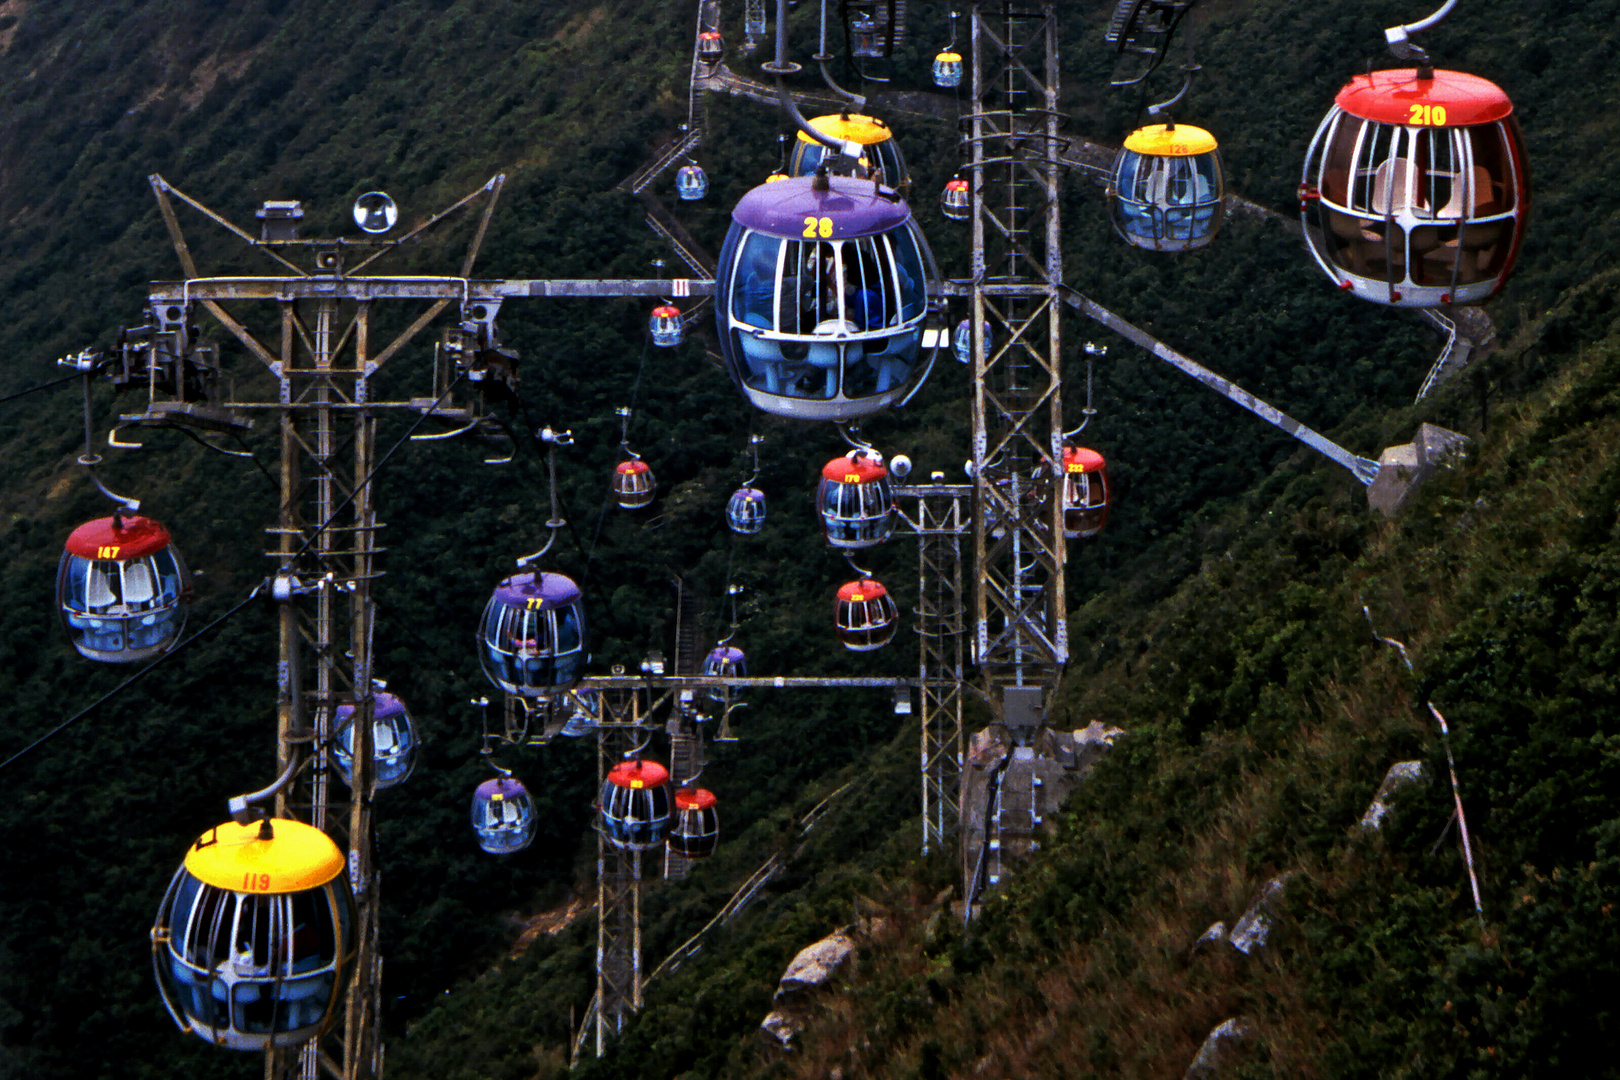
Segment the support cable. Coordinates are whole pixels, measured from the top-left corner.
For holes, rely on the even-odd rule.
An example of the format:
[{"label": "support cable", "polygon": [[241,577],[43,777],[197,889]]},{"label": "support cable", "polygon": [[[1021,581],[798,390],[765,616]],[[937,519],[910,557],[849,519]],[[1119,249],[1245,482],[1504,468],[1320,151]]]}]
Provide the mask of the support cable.
[{"label": "support cable", "polygon": [[78,373],[70,375],[14,393],[0,399],[0,405],[34,393],[59,386],[79,378]]},{"label": "support cable", "polygon": [[[263,588],[262,584],[255,588],[247,597],[212,622],[157,658],[100,698],[41,737],[0,763],[1,772],[73,725],[91,714],[129,687],[141,681],[153,670],[237,614],[258,598]],[[283,565],[284,570],[290,566],[292,561],[305,552],[387,462],[399,448],[409,441],[410,435],[432,413],[426,410],[401,440],[384,455],[351,495],[342,502],[297,552],[293,553]],[[459,377],[434,406],[446,399],[460,381]],[[79,378],[77,374],[68,378]]]},{"label": "support cable", "polygon": [[89,715],[129,687],[139,682],[154,669],[221,625],[257,599],[263,587],[259,585],[247,597],[226,612],[170,650],[162,654],[122,683],[73,716],[0,763],[1,772],[53,738]]}]

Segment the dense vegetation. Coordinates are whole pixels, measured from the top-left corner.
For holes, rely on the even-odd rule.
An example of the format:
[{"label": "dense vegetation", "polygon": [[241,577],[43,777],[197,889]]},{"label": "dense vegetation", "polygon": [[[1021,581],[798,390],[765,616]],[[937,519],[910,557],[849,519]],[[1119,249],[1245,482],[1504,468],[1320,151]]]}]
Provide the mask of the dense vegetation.
[{"label": "dense vegetation", "polygon": [[[1235,223],[1208,252],[1173,261],[1124,250],[1105,226],[1096,187],[1073,177],[1064,202],[1067,273],[1078,288],[1363,454],[1406,439],[1420,415],[1476,436],[1477,454],[1394,526],[1371,521],[1352,481],[1145,355],[1117,345],[1099,376],[1094,442],[1111,460],[1121,499],[1107,535],[1072,561],[1074,668],[1059,722],[1105,719],[1130,731],[1033,864],[965,937],[943,916],[951,867],[916,858],[915,729],[896,728],[883,700],[782,694],[753,704],[744,742],[719,747],[709,773],[736,841],[686,882],[649,896],[649,966],[704,923],[739,881],[776,850],[793,856],[768,896],[652,989],[644,1017],[588,1076],[804,1074],[971,1075],[1175,1074],[1212,1023],[1240,1011],[1257,1022],[1254,1075],[1524,1075],[1571,1066],[1613,1027],[1602,992],[1614,968],[1613,584],[1615,356],[1608,263],[1620,225],[1594,148],[1614,143],[1613,2],[1508,5],[1477,0],[1430,37],[1436,55],[1506,85],[1523,117],[1539,188],[1521,275],[1490,311],[1513,345],[1417,413],[1405,408],[1438,342],[1416,319],[1353,303],[1326,287],[1277,223]],[[609,191],[684,119],[691,8],[651,4],[117,2],[54,6],[10,0],[0,11],[0,396],[56,377],[49,360],[137,322],[146,281],[178,273],[144,178],[155,171],[245,226],[263,198],[302,198],[311,232],[338,231],[356,193],[385,187],[414,221],[503,170],[510,177],[477,273],[493,276],[634,276],[661,253],[632,199]],[[533,458],[494,470],[474,445],[404,449],[379,490],[390,546],[380,597],[378,669],[423,719],[429,741],[419,774],[380,804],[390,1070],[406,1076],[554,1074],[588,995],[595,934],[588,918],[506,960],[519,918],[558,903],[587,875],[590,751],[568,744],[509,756],[540,793],[550,833],[520,857],[480,855],[465,825],[466,794],[479,776],[471,627],[488,585],[541,535],[545,483]],[[225,797],[268,781],[274,697],[269,613],[253,608],[0,778],[0,1077],[254,1075],[259,1063],[175,1034],[152,992],[145,930],[185,841],[221,816]],[[597,667],[668,647],[674,568],[716,598],[729,577],[750,587],[742,645],[763,672],[909,671],[909,645],[857,662],[835,653],[822,617],[843,564],[822,551],[800,497],[835,444],[827,432],[750,417],[699,342],[647,356],[639,305],[536,302],[503,310],[502,334],[522,352],[527,417],[573,428],[560,565],[588,584]],[[71,387],[2,404],[0,693],[5,757],[122,678],[76,660],[58,634],[48,592],[63,535],[104,506],[77,468],[79,405]],[[1188,117],[1217,129],[1235,187],[1261,204],[1288,207],[1309,133],[1340,80],[1378,55],[1381,28],[1416,14],[1390,1],[1330,10],[1256,0],[1212,6],[1199,48],[1205,70]],[[259,475],[163,432],[104,470],[172,526],[201,577],[194,628],[234,605],[260,577],[272,492]],[[879,913],[887,928],[794,1058],[763,1057],[751,1034],[789,957],[827,930]],[[679,214],[714,251],[730,204],[774,164],[777,118],[744,101],[706,103],[712,201]],[[1138,96],[1108,91],[1100,31],[1110,4],[1064,7],[1067,100],[1076,134],[1115,142],[1136,118]],[[947,363],[908,413],[868,425],[879,444],[953,474],[964,453],[961,369]],[[1244,967],[1186,959],[1186,947],[1210,919],[1235,917],[1259,880],[1297,869],[1273,955]],[[1451,846],[1428,853],[1450,806],[1426,701],[1445,709],[1486,878],[1486,934],[1479,934]],[[951,131],[903,129],[923,220],[947,274],[964,272],[964,242],[931,201],[957,160]],[[769,530],[746,544],[714,539],[751,424],[768,436]],[[603,498],[619,435],[612,408],[636,402],[635,444],[661,478],[660,518],[609,514]],[[1426,758],[1433,784],[1406,800],[1383,838],[1354,844],[1345,833],[1390,760]],[[923,9],[897,85],[914,87],[945,30],[940,6]],[[188,217],[204,266],[261,268]],[[1360,604],[1414,649],[1415,679],[1368,636]],[[909,553],[879,554],[905,600]],[[815,12],[801,4],[794,50],[809,54]],[[851,781],[807,835],[797,817]],[[400,386],[426,368],[426,347],[398,360]],[[410,254],[409,265],[444,266],[449,241]],[[99,416],[133,407],[97,388]],[[261,424],[249,443],[268,461],[274,437]]]}]

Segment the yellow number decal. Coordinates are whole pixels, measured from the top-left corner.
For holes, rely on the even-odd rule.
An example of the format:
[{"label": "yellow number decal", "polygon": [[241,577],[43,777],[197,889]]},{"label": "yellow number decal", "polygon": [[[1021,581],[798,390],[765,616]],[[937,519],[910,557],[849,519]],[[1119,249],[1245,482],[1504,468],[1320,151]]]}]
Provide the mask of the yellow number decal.
[{"label": "yellow number decal", "polygon": [[820,217],[818,224],[818,233],[821,238],[830,238],[833,233],[833,220],[827,217]]},{"label": "yellow number decal", "polygon": [[541,609],[544,601],[543,598],[528,598],[526,601],[526,609],[530,611],[536,611]]},{"label": "yellow number decal", "polygon": [[831,238],[834,228],[832,219],[827,217],[805,217],[804,222],[805,227],[802,235],[807,238]]},{"label": "yellow number decal", "polygon": [[1445,126],[1447,119],[1446,107],[1439,105],[1434,106],[1414,104],[1409,107],[1409,124],[1419,126]]},{"label": "yellow number decal", "polygon": [[859,483],[860,479],[859,475],[855,473],[846,473],[844,479],[845,483]]},{"label": "yellow number decal", "polygon": [[804,220],[805,227],[802,236],[809,238],[814,238],[816,234],[817,219],[814,217],[806,217]]},{"label": "yellow number decal", "polygon": [[97,551],[97,559],[116,559],[121,548],[120,544],[111,546],[98,546]]}]

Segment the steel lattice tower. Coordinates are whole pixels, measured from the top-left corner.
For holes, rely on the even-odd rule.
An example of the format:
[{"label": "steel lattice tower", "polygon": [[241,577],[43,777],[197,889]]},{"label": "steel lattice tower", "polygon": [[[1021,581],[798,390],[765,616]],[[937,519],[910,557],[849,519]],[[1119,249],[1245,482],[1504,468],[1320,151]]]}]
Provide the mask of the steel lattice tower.
[{"label": "steel lattice tower", "polygon": [[995,715],[1022,744],[1033,734],[1068,656],[1065,610],[1064,545],[1060,499],[1038,499],[1036,487],[1062,457],[1061,344],[1060,313],[1063,296],[1059,203],[1061,181],[1058,42],[1055,3],[977,0],[970,9],[971,109],[967,117],[972,197],[972,274],[970,296],[973,341],[974,597],[974,651]]}]

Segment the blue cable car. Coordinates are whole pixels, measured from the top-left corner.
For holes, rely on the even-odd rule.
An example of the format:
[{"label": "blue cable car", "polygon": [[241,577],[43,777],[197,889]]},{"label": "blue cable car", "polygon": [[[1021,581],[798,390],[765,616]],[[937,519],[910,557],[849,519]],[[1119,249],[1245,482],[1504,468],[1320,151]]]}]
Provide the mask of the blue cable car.
[{"label": "blue cable car", "polygon": [[963,73],[963,63],[961,55],[953,50],[947,49],[937,54],[932,64],[932,74],[935,85],[944,88],[954,88],[960,85]]},{"label": "blue cable car", "polygon": [[543,697],[572,685],[581,675],[585,656],[586,624],[582,592],[570,578],[557,573],[527,572],[507,578],[498,585],[486,607],[478,637],[480,659],[486,677],[501,691],[528,698]]},{"label": "blue cable car", "polygon": [[[397,785],[409,777],[417,760],[419,743],[412,720],[403,702],[391,693],[377,691],[374,695],[373,716],[373,757],[375,765],[375,789],[380,790]],[[338,707],[336,714],[337,728],[333,754],[340,775],[346,785],[353,785],[354,704],[343,704]]]},{"label": "blue cable car", "polygon": [[698,201],[705,197],[708,191],[709,184],[704,170],[694,162],[678,169],[676,175],[676,188],[679,199],[683,201]]},{"label": "blue cable car", "polygon": [[739,202],[719,262],[716,302],[717,326],[727,367],[738,389],[756,408],[778,415],[816,420],[853,421],[909,400],[930,372],[938,347],[923,343],[929,281],[937,277],[927,246],[908,209],[896,193],[867,180],[819,175],[757,186]]},{"label": "blue cable car", "polygon": [[[972,357],[972,319],[963,319],[957,324],[952,338],[953,352],[957,360],[964,365],[971,363]],[[991,326],[986,321],[982,351],[987,362],[992,354],[993,334]]]},{"label": "blue cable car", "polygon": [[825,537],[832,546],[844,549],[866,548],[885,541],[893,533],[897,513],[888,472],[878,455],[857,449],[846,457],[834,459],[824,466],[817,494],[817,508]]},{"label": "blue cable car", "polygon": [[505,854],[523,850],[532,842],[537,827],[532,797],[521,782],[511,776],[502,776],[482,782],[475,790],[471,808],[471,822],[483,851],[494,854]]}]

